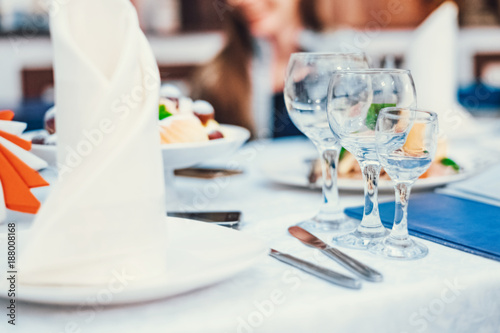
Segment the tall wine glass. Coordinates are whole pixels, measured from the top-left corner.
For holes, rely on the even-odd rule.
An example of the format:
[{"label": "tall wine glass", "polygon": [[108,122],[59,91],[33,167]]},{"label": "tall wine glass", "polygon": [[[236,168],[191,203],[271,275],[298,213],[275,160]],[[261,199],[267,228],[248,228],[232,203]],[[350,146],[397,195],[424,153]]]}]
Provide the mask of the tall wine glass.
[{"label": "tall wine glass", "polygon": [[370,252],[393,259],[411,260],[424,257],[428,252],[427,247],[409,237],[407,225],[407,208],[412,185],[429,167],[435,154],[438,140],[438,119],[437,114],[433,112],[401,108],[385,108],[379,113],[376,129],[376,144],[377,154],[382,165],[394,183],[396,203],[394,224],[391,233],[379,243],[370,244],[369,248]]},{"label": "tall wine glass", "polygon": [[414,107],[416,103],[416,93],[412,77],[409,71],[405,70],[385,69],[368,69],[364,70],[350,70],[340,71],[333,74],[330,82],[327,111],[331,129],[340,142],[357,160],[361,168],[364,181],[364,211],[362,220],[358,227],[353,232],[333,238],[333,242],[338,245],[352,248],[365,249],[370,242],[379,240],[388,233],[381,223],[378,210],[378,184],[381,167],[377,157],[375,139],[375,128],[378,114],[381,109],[387,107]]},{"label": "tall wine glass", "polygon": [[346,231],[354,229],[357,222],[345,216],[339,204],[339,198],[337,184],[337,169],[341,147],[339,142],[332,134],[327,120],[326,107],[329,80],[334,72],[344,69],[368,68],[368,63],[363,53],[293,53],[290,58],[286,72],[284,94],[286,106],[291,119],[298,129],[306,135],[315,145],[319,153],[322,169],[322,188],[324,201],[319,213],[308,221],[301,222],[299,225],[311,231],[327,232],[332,231]]}]

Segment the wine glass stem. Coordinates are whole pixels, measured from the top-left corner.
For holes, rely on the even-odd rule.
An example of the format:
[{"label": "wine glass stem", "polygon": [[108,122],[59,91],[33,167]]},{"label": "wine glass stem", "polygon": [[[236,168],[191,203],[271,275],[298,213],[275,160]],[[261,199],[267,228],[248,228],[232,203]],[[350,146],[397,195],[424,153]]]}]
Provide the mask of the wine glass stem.
[{"label": "wine glass stem", "polygon": [[409,237],[407,225],[407,211],[408,203],[412,185],[412,183],[400,182],[395,185],[395,215],[394,224],[391,232],[389,237],[399,240],[407,240]]},{"label": "wine glass stem", "polygon": [[364,181],[364,215],[359,228],[379,228],[382,226],[380,220],[378,208],[378,184],[381,167],[380,163],[377,161],[362,161],[360,164]]},{"label": "wine glass stem", "polygon": [[338,214],[342,212],[339,202],[339,196],[337,182],[337,167],[339,162],[340,146],[338,145],[331,146],[317,145],[318,152],[319,150],[322,173],[322,184],[323,204],[319,214],[330,215]]}]

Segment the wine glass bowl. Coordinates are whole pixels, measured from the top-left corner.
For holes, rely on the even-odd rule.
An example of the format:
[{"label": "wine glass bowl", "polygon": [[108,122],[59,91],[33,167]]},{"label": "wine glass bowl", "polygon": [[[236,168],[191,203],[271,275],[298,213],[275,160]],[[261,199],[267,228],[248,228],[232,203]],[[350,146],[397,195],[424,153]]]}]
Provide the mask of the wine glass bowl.
[{"label": "wine glass bowl", "polygon": [[392,69],[367,69],[363,70],[345,70],[337,73],[331,78],[329,93],[328,115],[332,129],[337,138],[342,141],[342,145],[356,157],[376,160],[374,133],[378,114],[382,108],[391,107],[414,107],[416,103],[416,95],[413,80],[408,70]]},{"label": "wine glass bowl", "polygon": [[409,260],[421,258],[427,255],[428,251],[427,247],[409,237],[407,225],[407,208],[412,185],[429,167],[436,153],[438,138],[438,121],[437,114],[429,111],[401,108],[386,108],[380,112],[376,127],[376,146],[377,154],[382,165],[395,184],[396,208],[392,232],[379,243],[370,245],[370,252],[392,259]]},{"label": "wine glass bowl", "polygon": [[332,134],[327,120],[326,109],[328,88],[332,74],[340,70],[362,68],[368,68],[368,63],[363,53],[323,53],[304,52],[292,54],[289,61],[285,82],[284,96],[287,109],[290,117],[299,130],[307,136],[314,144],[321,144],[324,140],[328,145],[335,139]]},{"label": "wine glass bowl", "polygon": [[392,69],[356,69],[338,71],[332,75],[328,91],[327,113],[329,124],[334,135],[345,149],[349,151],[357,159],[362,171],[364,182],[364,211],[362,221],[355,231],[335,237],[332,240],[336,245],[360,249],[366,249],[369,243],[383,238],[388,233],[381,223],[378,210],[378,183],[381,166],[378,160],[376,145],[375,131],[377,119],[381,109],[388,107],[414,107],[416,103],[416,92],[411,74],[408,70]]},{"label": "wine glass bowl", "polygon": [[413,182],[421,176],[429,167],[435,154],[437,147],[435,132],[438,126],[433,126],[433,121],[437,114],[427,111],[419,111],[396,108],[387,108],[382,110],[382,116],[377,124],[376,139],[377,154],[382,165],[387,173],[394,182]]},{"label": "wine glass bowl", "polygon": [[328,88],[332,74],[339,70],[368,68],[368,63],[363,53],[311,53],[304,52],[292,54],[288,64],[285,80],[284,98],[289,115],[295,126],[313,142],[318,151],[322,168],[323,194],[324,202],[318,214],[310,220],[302,222],[300,225],[306,229],[319,232],[352,230],[356,225],[355,221],[345,216],[339,204],[337,184],[337,168],[341,146],[331,131],[327,117],[326,108],[328,92]]}]

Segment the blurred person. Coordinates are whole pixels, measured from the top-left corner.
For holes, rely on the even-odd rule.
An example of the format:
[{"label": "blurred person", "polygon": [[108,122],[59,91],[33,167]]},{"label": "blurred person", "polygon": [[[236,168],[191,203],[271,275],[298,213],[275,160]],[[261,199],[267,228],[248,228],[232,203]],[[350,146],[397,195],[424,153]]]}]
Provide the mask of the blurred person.
[{"label": "blurred person", "polygon": [[[302,135],[294,125],[288,115],[283,98],[284,76],[290,55],[295,52],[306,51],[325,50],[324,38],[318,38],[324,26],[318,15],[319,7],[319,0],[227,0],[229,5],[224,14],[226,43],[217,56],[197,71],[192,82],[192,94],[194,98],[205,99],[213,104],[216,118],[219,122],[242,126],[250,129],[254,138],[276,137]],[[333,33],[328,33],[328,52],[341,51],[341,41],[347,42],[352,35],[350,30],[339,30]],[[323,45],[317,44],[320,39]]]}]

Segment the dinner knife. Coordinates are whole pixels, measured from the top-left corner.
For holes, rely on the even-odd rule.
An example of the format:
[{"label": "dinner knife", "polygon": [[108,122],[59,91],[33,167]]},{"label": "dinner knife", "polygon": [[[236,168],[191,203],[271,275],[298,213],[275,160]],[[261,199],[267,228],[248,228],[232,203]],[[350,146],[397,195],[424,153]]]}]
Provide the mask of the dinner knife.
[{"label": "dinner knife", "polygon": [[299,226],[294,226],[287,228],[290,234],[305,244],[319,249],[323,253],[360,277],[371,282],[381,282],[383,279],[383,275],[379,272],[373,269],[335,248],[331,247],[315,236]]},{"label": "dinner knife", "polygon": [[315,276],[337,285],[353,289],[360,289],[362,285],[360,280],[350,277],[341,274],[327,268],[322,267],[306,261],[284,253],[271,249],[269,253],[270,256],[276,259]]}]

